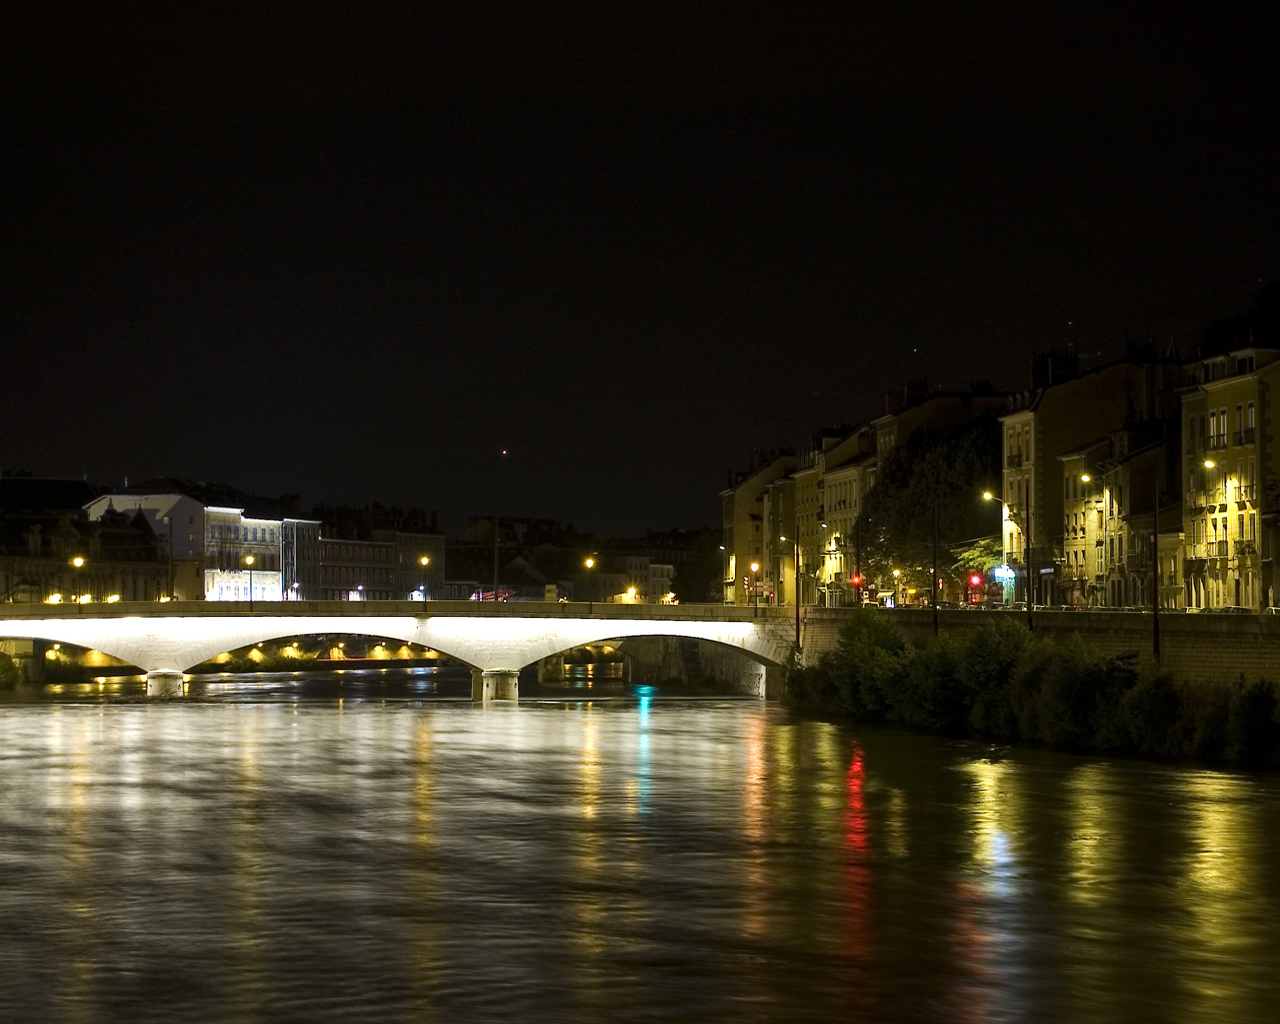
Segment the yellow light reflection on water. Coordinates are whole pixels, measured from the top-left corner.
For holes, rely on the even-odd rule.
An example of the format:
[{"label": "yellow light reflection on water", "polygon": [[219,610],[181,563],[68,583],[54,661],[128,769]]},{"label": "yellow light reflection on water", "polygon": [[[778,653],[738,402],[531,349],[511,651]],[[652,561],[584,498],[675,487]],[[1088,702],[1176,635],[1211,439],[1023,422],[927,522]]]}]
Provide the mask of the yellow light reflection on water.
[{"label": "yellow light reflection on water", "polygon": [[1081,766],[1072,775],[1067,784],[1071,805],[1068,851],[1070,859],[1070,895],[1075,901],[1086,904],[1097,904],[1105,899],[1116,870],[1117,859],[1122,850],[1122,838],[1117,828],[1121,820],[1121,810],[1109,783],[1112,772],[1109,765],[1093,763]]},{"label": "yellow light reflection on water", "polygon": [[1247,1012],[1238,973],[1242,964],[1251,962],[1266,930],[1274,925],[1269,911],[1257,905],[1255,894],[1261,890],[1255,867],[1264,858],[1253,786],[1247,777],[1212,771],[1196,771],[1183,777],[1180,787],[1188,809],[1190,849],[1185,861],[1186,907],[1195,925],[1188,929],[1187,941],[1199,955],[1194,969],[1187,971],[1181,981],[1201,1000],[1198,1019],[1242,1019]]}]

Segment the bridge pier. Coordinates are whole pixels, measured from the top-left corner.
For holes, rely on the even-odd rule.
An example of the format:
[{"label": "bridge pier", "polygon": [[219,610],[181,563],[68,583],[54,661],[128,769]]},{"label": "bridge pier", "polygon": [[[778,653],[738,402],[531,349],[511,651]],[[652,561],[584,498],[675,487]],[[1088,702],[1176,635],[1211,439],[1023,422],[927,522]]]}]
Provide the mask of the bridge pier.
[{"label": "bridge pier", "polygon": [[518,671],[511,669],[496,669],[488,670],[472,669],[472,701],[505,700],[518,700]]},{"label": "bridge pier", "polygon": [[538,682],[556,682],[563,681],[565,677],[564,668],[564,660],[562,655],[555,655],[542,659],[538,663]]},{"label": "bridge pier", "polygon": [[182,696],[184,691],[183,682],[183,673],[175,670],[155,670],[146,673],[146,695],[150,697],[173,696]]}]

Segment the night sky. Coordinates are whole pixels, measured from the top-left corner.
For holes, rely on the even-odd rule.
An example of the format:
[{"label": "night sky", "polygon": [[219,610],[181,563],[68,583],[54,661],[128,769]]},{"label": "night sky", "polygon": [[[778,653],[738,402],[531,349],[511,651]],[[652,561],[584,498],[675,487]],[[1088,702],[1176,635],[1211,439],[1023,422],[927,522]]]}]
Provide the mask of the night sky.
[{"label": "night sky", "polygon": [[1011,7],[998,16],[916,4],[899,17],[880,5],[618,4],[481,5],[273,4],[102,3],[8,8],[2,55],[6,133],[0,467],[114,483],[166,473],[316,501],[411,503],[439,509],[446,529],[491,512],[555,517],[601,534],[719,522],[717,493],[753,447],[802,442],[816,427],[878,414],[883,391],[919,374],[951,387],[981,378],[1025,388],[1031,351],[1065,345],[1114,356],[1127,336],[1188,340],[1207,319],[1248,310],[1261,285],[1280,276],[1275,36],[1249,20],[1181,21],[1163,5],[1071,5],[1058,15]]}]

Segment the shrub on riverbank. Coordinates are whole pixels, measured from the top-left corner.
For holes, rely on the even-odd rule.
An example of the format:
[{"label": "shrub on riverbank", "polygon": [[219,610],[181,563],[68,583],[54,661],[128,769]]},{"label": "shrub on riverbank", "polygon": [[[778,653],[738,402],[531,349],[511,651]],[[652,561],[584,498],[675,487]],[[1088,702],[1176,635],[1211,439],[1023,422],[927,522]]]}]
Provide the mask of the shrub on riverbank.
[{"label": "shrub on riverbank", "polygon": [[814,666],[795,669],[788,675],[785,700],[797,708],[864,721],[883,722],[938,733],[1040,742],[1057,747],[1153,756],[1227,760],[1253,766],[1280,767],[1280,690],[1270,681],[1238,682],[1230,687],[1179,685],[1160,667],[1138,672],[1135,655],[1105,657],[1077,636],[1060,643],[1033,636],[1022,623],[1001,619],[966,634],[943,633],[918,649],[907,645],[891,620],[871,609],[860,609],[842,629],[837,649]]}]

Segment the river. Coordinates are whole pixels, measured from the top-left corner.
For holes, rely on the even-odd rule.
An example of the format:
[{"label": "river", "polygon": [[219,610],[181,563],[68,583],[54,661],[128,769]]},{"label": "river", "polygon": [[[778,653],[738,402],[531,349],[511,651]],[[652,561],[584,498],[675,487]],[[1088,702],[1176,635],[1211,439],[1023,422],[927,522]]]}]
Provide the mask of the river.
[{"label": "river", "polygon": [[1274,1021],[1280,996],[1280,777],[1069,755],[828,724],[753,700],[666,698],[649,689],[582,677],[518,704],[475,705],[458,698],[464,681],[393,673],[216,680],[194,702],[133,702],[127,683],[74,688],[0,705],[4,786],[0,798],[0,1021],[1069,1021]]}]

